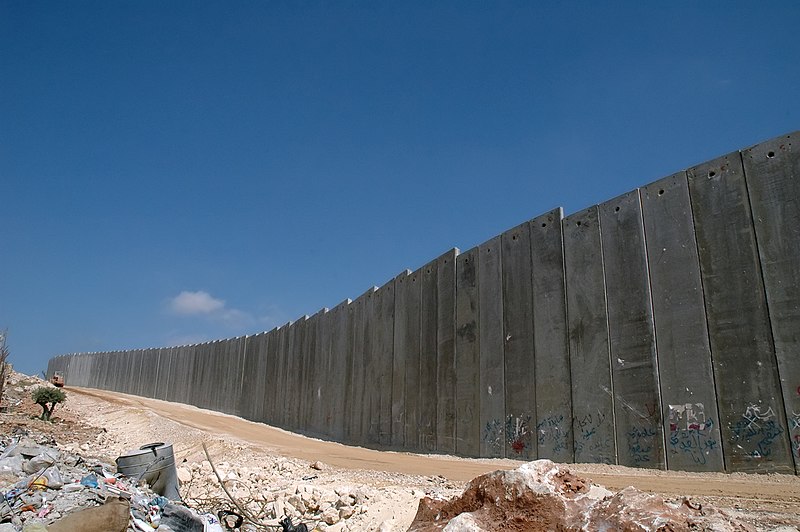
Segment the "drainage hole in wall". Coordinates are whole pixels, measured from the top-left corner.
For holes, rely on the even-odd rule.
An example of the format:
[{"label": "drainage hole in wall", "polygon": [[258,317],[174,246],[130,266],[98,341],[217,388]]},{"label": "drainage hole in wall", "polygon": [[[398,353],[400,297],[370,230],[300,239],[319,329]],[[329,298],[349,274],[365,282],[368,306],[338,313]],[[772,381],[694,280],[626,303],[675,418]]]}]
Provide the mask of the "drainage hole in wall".
[{"label": "drainage hole in wall", "polygon": [[577,226],[581,226],[581,221],[577,221],[576,224]]},{"label": "drainage hole in wall", "polygon": [[709,178],[713,178],[716,174],[716,172],[712,170],[708,172],[708,176]]},{"label": "drainage hole in wall", "polygon": [[615,212],[619,212],[620,211],[620,207],[618,206],[616,207],[615,208]]},{"label": "drainage hole in wall", "polygon": [[541,226],[542,228],[543,226],[543,228],[547,226],[547,225],[546,223],[542,223]]},{"label": "drainage hole in wall", "polygon": [[516,240],[517,238],[517,236],[516,235],[512,235],[512,240]]},{"label": "drainage hole in wall", "polygon": [[775,152],[774,151],[770,151],[767,153],[767,157],[769,158],[773,158],[775,156]]},{"label": "drainage hole in wall", "polygon": [[658,192],[659,197],[660,196],[663,195],[665,191],[662,189],[661,188]]}]

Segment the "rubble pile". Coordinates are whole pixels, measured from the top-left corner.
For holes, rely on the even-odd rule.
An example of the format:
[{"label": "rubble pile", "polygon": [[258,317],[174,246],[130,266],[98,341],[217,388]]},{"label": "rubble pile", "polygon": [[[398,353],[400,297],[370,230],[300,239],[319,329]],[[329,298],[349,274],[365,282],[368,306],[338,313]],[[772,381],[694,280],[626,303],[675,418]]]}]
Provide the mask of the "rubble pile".
[{"label": "rubble pile", "polygon": [[[177,468],[182,501],[169,501],[155,493],[145,484],[141,486],[117,473],[113,460],[131,446],[139,447],[143,427],[124,421],[127,437],[122,438],[103,427],[103,423],[86,425],[68,416],[67,421],[56,414],[52,423],[38,420],[38,408],[31,400],[31,393],[40,386],[53,386],[44,380],[11,371],[2,402],[5,412],[0,419],[0,511],[0,531],[53,532],[76,530],[91,532],[91,523],[98,520],[98,531],[113,530],[115,521],[121,523],[119,531],[168,531],[281,530],[280,522],[288,517],[293,525],[305,524],[309,530],[340,532],[381,528],[370,511],[370,503],[389,498],[414,506],[424,492],[372,487],[335,480],[338,474],[320,461],[311,463],[279,456],[268,456],[257,463],[235,459],[245,450],[236,445],[237,453],[231,455],[222,448],[213,453],[215,463],[211,463],[195,445],[182,449],[185,456]],[[384,530],[393,529],[391,515],[380,515]],[[76,397],[70,395],[60,415],[68,414]],[[219,456],[230,461],[215,462]],[[87,510],[101,513],[94,517]]]},{"label": "rubble pile", "polygon": [[615,494],[547,460],[538,460],[509,471],[496,471],[477,477],[471,481],[461,496],[446,500],[424,497],[408,532],[425,532],[538,531],[558,530],[577,531],[615,530],[676,532],[694,530],[743,532],[755,530],[721,511],[695,504],[687,499],[678,504],[670,504],[657,497],[630,487]]},{"label": "rubble pile", "polygon": [[222,531],[216,516],[197,513],[155,494],[146,486],[137,486],[134,479],[127,479],[113,472],[113,466],[104,463],[84,460],[82,456],[62,451],[50,437],[19,432],[0,440],[0,531],[57,532],[80,530],[87,532],[122,532],[127,530],[149,532],[156,529],[163,531]]},{"label": "rubble pile", "polygon": [[238,503],[248,515],[253,516],[260,522],[271,523],[288,516],[296,523],[303,522],[322,530],[345,530],[345,521],[368,511],[370,495],[363,487],[342,485],[331,488],[312,483],[319,477],[314,473],[325,467],[318,462],[307,468],[281,457],[274,457],[260,467],[244,467],[224,462],[214,465],[217,471],[216,475],[209,460],[179,466],[177,472],[187,504],[202,511],[211,511],[231,502],[227,495],[221,492],[217,475],[221,478],[232,499]]}]

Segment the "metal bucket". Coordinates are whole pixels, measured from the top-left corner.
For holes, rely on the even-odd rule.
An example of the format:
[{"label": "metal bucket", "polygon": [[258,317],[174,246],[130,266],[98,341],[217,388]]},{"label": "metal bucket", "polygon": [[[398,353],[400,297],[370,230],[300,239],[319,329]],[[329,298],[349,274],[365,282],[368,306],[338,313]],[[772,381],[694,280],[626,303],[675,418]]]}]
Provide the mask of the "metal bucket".
[{"label": "metal bucket", "polygon": [[117,472],[138,482],[144,481],[148,483],[153,491],[171,500],[180,500],[179,487],[172,444],[158,442],[141,446],[138,450],[128,451],[116,459]]}]

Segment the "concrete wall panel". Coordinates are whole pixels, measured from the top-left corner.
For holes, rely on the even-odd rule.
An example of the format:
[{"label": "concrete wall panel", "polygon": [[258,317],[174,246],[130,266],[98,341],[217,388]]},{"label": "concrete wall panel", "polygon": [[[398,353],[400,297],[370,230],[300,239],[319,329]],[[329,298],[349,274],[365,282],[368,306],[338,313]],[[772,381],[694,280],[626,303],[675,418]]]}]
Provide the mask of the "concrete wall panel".
[{"label": "concrete wall panel", "polygon": [[344,414],[346,403],[346,393],[349,369],[348,362],[348,318],[350,310],[351,301],[348,299],[336,306],[331,312],[333,316],[333,323],[331,343],[331,352],[332,366],[330,382],[331,386],[331,397],[330,406],[326,410],[326,417],[330,426],[331,436],[338,441],[344,441]]},{"label": "concrete wall panel", "polygon": [[479,308],[479,317],[478,324],[480,339],[480,403],[481,455],[491,457],[503,457],[505,453],[505,379],[504,356],[501,244],[499,235],[478,247]]},{"label": "concrete wall panel", "polygon": [[653,320],[644,230],[639,192],[633,191],[599,206],[608,313],[609,335],[615,399],[615,418],[619,465],[665,469],[664,438]]},{"label": "concrete wall panel", "polygon": [[576,462],[616,463],[616,446],[614,418],[613,390],[609,354],[608,323],[598,208],[592,207],[563,219],[565,274],[567,289],[567,306],[573,412],[573,428]]},{"label": "concrete wall panel", "polygon": [[381,447],[388,447],[391,443],[392,411],[392,388],[394,332],[395,287],[393,279],[375,292],[371,300],[372,304],[371,351],[373,358],[366,381],[370,407],[370,424],[368,434],[368,442]]},{"label": "concrete wall panel", "polygon": [[502,291],[502,302],[505,376],[504,389],[505,395],[504,440],[506,457],[527,461],[537,457],[536,433],[536,396],[535,373],[531,244],[529,223],[525,222],[501,235]]},{"label": "concrete wall panel", "polygon": [[724,468],[714,379],[700,272],[686,174],[681,172],[655,182],[641,189],[641,193],[652,295],[662,406],[662,417],[666,436],[667,469],[693,471],[720,471]]},{"label": "concrete wall panel", "polygon": [[315,393],[314,372],[314,367],[316,356],[316,350],[317,332],[320,312],[310,317],[305,325],[303,342],[299,360],[299,379],[300,385],[293,397],[298,406],[298,418],[297,427],[299,431],[309,432],[312,401]]},{"label": "concrete wall panel", "polygon": [[406,271],[395,277],[395,313],[392,381],[391,440],[390,444],[392,448],[400,449],[405,447],[406,403],[406,383],[407,353],[418,343],[418,336],[413,335],[416,329],[413,325],[414,320],[418,318],[418,300],[414,297],[410,279],[410,271]]},{"label": "concrete wall panel", "polygon": [[567,326],[566,297],[564,271],[562,213],[560,207],[530,221],[531,254],[532,259],[533,323],[533,334],[535,358],[536,418],[537,457],[565,463],[572,462],[574,458],[574,445],[572,435],[572,393]]},{"label": "concrete wall panel", "polygon": [[371,315],[370,317],[371,303],[376,287],[372,287],[353,302],[355,306],[354,313],[353,337],[352,386],[352,407],[353,423],[351,429],[351,441],[357,444],[367,444],[367,428],[369,424],[369,406],[366,401],[366,367],[372,357],[371,352],[370,337]]},{"label": "concrete wall panel", "polygon": [[331,318],[329,309],[325,308],[318,314],[315,353],[313,364],[313,380],[310,392],[310,417],[308,429],[312,434],[323,436],[329,436],[325,423],[324,408],[330,392],[328,381],[330,377],[330,330]]},{"label": "concrete wall panel", "polygon": [[437,311],[437,386],[438,390],[437,399],[437,450],[444,453],[451,454],[456,453],[456,383],[455,350],[456,321],[455,310],[455,282],[457,249],[452,249],[437,260],[437,290],[438,294]]},{"label": "concrete wall panel", "polygon": [[420,408],[419,387],[421,325],[421,281],[422,269],[413,272],[404,280],[406,296],[406,319],[402,329],[405,339],[406,352],[403,356],[405,362],[404,399],[405,397],[403,416],[405,449],[419,449],[419,419]]},{"label": "concrete wall panel", "polygon": [[365,324],[363,332],[363,339],[364,347],[362,405],[361,428],[362,440],[366,446],[376,447],[380,438],[379,432],[380,416],[380,392],[373,387],[378,378],[380,362],[380,355],[377,349],[378,333],[380,326],[380,318],[379,314],[380,304],[378,293],[379,288],[375,285],[368,294],[365,301]]},{"label": "concrete wall panel", "polygon": [[423,266],[419,271],[420,295],[420,340],[417,395],[418,409],[418,441],[416,449],[425,452],[431,452],[436,450],[438,388],[437,384],[438,314],[438,298],[437,261],[435,260]]},{"label": "concrete wall panel", "polygon": [[730,471],[794,472],[785,422],[783,399],[781,393],[761,271],[740,153],[736,152],[687,170],[705,298],[711,348],[715,371],[726,467]]},{"label": "concrete wall panel", "polygon": [[480,384],[480,342],[478,322],[479,317],[478,266],[479,248],[474,248],[456,257],[456,336],[455,340],[456,376],[456,453],[465,456],[480,456],[481,427],[479,423],[480,409],[479,388]]},{"label": "concrete wall panel", "polygon": [[262,415],[258,420],[272,425],[276,425],[275,414],[280,398],[277,390],[279,381],[278,366],[279,328],[277,327],[267,333],[265,337],[266,353],[264,370],[265,376],[265,391]]},{"label": "concrete wall panel", "polygon": [[764,281],[776,354],[796,473],[800,473],[800,268],[800,237],[797,229],[800,225],[800,133],[796,132],[755,146],[742,152],[746,178]]}]

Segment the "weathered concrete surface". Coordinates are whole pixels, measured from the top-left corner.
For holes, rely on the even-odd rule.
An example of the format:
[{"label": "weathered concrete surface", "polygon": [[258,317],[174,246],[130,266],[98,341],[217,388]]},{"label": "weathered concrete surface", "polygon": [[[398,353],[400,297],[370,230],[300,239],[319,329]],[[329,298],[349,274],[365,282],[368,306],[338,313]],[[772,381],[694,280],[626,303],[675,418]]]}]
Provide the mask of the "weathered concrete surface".
[{"label": "weathered concrete surface", "polygon": [[562,461],[601,462],[697,471],[797,472],[800,461],[800,325],[800,180],[797,132],[691,168],[565,218],[560,208],[549,211],[461,254],[454,249],[416,270],[404,272],[380,288],[265,333],[194,345],[53,357],[47,371],[65,371],[67,385],[96,387],[198,405],[338,441],[379,448],[492,457],[549,458]]}]

